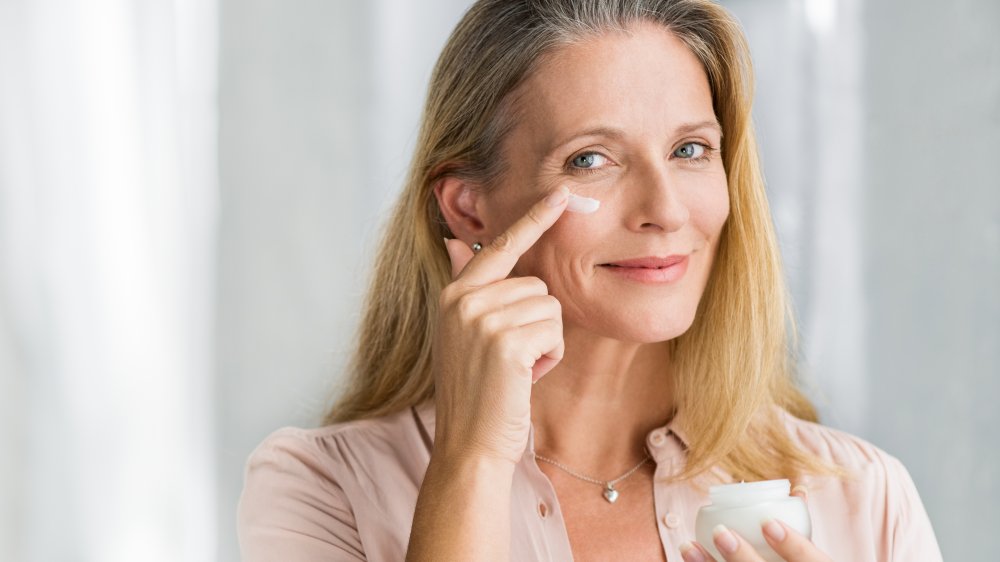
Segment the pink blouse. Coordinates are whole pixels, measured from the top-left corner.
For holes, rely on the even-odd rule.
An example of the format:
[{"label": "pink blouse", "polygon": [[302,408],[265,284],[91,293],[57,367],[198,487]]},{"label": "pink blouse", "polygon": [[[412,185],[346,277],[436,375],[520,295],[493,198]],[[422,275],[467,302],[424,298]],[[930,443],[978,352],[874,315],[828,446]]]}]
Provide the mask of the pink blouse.
[{"label": "pink blouse", "polygon": [[[356,421],[314,429],[283,428],[268,436],[249,457],[238,512],[238,532],[243,561],[350,561],[395,562],[404,560],[419,489],[430,459],[434,430],[435,405],[431,401],[379,419]],[[835,561],[931,562],[943,560],[932,528],[909,473],[897,459],[856,436],[782,414],[791,437],[806,449],[856,474],[858,478],[807,477],[797,482],[807,485],[814,543]],[[569,562],[573,559],[556,492],[531,455],[526,453],[514,471],[511,500],[511,559],[521,562],[538,561]],[[685,457],[685,437],[672,422],[647,434],[646,445],[655,463],[654,505],[662,545],[668,561],[680,561],[679,545],[694,538],[695,515],[709,498],[688,483],[671,483],[668,478],[681,470]],[[533,452],[534,430],[532,426],[526,450]]]}]

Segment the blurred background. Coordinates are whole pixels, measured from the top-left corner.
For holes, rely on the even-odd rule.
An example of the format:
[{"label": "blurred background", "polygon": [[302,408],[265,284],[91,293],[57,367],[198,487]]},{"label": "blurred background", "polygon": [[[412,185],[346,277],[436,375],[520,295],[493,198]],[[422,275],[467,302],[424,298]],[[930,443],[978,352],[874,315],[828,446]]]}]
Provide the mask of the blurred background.
[{"label": "blurred background", "polygon": [[[405,176],[431,65],[469,2],[456,0],[0,0],[0,561],[237,561],[235,514],[246,457],[267,434],[283,425],[316,426],[344,363],[380,226]],[[993,537],[1000,522],[1000,278],[1000,4],[998,0],[736,0],[723,2],[744,23],[759,76],[755,112],[768,186],[802,334],[802,370],[825,423],[858,434],[903,460],[920,490],[946,560],[996,561]]]}]

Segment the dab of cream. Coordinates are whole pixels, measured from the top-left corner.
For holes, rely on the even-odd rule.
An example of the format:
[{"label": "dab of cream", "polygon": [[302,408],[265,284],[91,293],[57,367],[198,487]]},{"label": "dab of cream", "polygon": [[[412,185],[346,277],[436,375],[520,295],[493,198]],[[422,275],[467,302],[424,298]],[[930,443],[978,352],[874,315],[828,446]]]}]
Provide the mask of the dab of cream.
[{"label": "dab of cream", "polygon": [[567,208],[568,211],[585,214],[593,213],[600,207],[600,200],[580,196],[570,193]]}]

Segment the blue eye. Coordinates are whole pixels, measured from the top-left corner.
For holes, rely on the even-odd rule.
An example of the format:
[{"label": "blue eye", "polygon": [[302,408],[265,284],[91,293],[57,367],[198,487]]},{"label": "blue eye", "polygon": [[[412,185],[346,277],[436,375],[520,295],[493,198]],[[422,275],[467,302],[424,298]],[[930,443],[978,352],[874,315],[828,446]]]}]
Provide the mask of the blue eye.
[{"label": "blue eye", "polygon": [[697,160],[702,158],[706,150],[706,146],[700,143],[690,142],[679,147],[674,153],[675,156],[684,159]]},{"label": "blue eye", "polygon": [[573,158],[571,162],[575,167],[585,170],[595,168],[597,163],[598,165],[601,160],[606,160],[606,158],[598,153],[594,152],[585,152]]}]

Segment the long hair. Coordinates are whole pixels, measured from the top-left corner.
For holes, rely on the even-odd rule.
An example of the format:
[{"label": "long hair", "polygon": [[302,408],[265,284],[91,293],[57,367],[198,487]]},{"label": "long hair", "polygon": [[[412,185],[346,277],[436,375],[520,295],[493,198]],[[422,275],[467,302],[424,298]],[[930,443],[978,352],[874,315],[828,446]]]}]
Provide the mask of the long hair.
[{"label": "long hair", "polygon": [[716,115],[723,129],[722,154],[730,194],[730,214],[722,231],[713,267],[691,328],[669,343],[674,367],[674,397],[689,445],[686,467],[677,478],[691,478],[717,465],[736,479],[754,480],[829,471],[824,462],[793,445],[777,412],[780,408],[802,419],[816,421],[816,410],[795,384],[795,326],[762,177],[751,119],[753,72],[747,43],[740,27],[727,11],[709,0],[479,0],[467,11],[445,45],[431,77],[419,135],[407,180],[382,235],[354,347],[338,397],[323,420],[327,424],[384,416],[434,397],[434,378],[431,368],[432,339],[441,290],[451,281],[451,268],[442,237],[453,237],[433,195],[434,184],[444,176],[460,177],[488,187],[505,171],[499,146],[515,122],[517,90],[545,55],[559,47],[605,32],[627,33],[632,23],[657,22],[681,39],[702,63],[708,78]]}]

